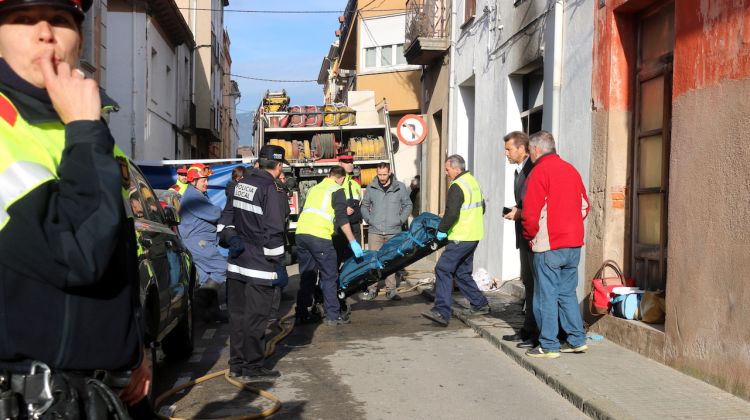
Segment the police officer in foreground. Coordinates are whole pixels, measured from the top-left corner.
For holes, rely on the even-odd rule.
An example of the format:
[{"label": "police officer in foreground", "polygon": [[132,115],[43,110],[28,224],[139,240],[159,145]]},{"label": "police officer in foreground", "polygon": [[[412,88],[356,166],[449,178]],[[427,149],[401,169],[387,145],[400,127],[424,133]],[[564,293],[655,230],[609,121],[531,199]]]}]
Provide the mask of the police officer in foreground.
[{"label": "police officer in foreground", "polygon": [[[358,181],[353,178],[354,166],[354,152],[344,151],[338,157],[339,165],[345,170],[346,174],[341,186],[345,196],[346,202],[346,212],[351,230],[358,243],[362,244],[362,238],[361,225],[363,220],[360,206],[363,196],[361,186]],[[339,265],[345,260],[349,258],[352,254],[346,237],[341,230],[337,230],[333,240],[337,255]]]},{"label": "police officer in foreground", "polygon": [[81,24],[92,0],[7,0],[0,2],[0,178],[4,187],[0,199],[0,409],[0,419],[52,418],[57,419],[97,418],[126,418],[121,401],[104,383],[118,376],[126,386],[118,396],[129,406],[145,400],[150,384],[150,367],[144,356],[142,321],[139,300],[135,231],[125,209],[128,181],[127,160],[118,149],[102,117],[104,98],[96,82],[77,69],[82,42]]},{"label": "police officer in foreground", "polygon": [[362,257],[363,251],[351,229],[347,215],[347,202],[341,185],[344,181],[346,173],[343,167],[332,167],[328,177],[309,190],[306,197],[303,210],[298,219],[295,239],[297,246],[300,277],[300,286],[297,297],[296,314],[297,322],[304,323],[313,320],[309,310],[313,302],[313,296],[319,275],[325,310],[325,325],[334,326],[350,323],[350,319],[341,316],[339,302],[337,296],[338,272],[337,256],[332,240],[336,227],[340,228],[356,258]]},{"label": "police officer in foreground", "polygon": [[230,321],[230,357],[229,362],[230,376],[253,380],[274,378],[280,376],[279,371],[265,368],[265,333],[273,301],[275,287],[287,281],[285,273],[279,270],[285,256],[284,239],[286,220],[289,210],[287,194],[275,184],[282,171],[282,164],[289,164],[284,158],[284,150],[281,146],[265,145],[259,152],[259,168],[240,180],[230,193],[220,221],[222,241],[229,246],[229,258],[227,268]]},{"label": "police officer in foreground", "polygon": [[454,276],[459,290],[470,301],[471,307],[463,312],[467,317],[490,313],[489,303],[472,278],[474,253],[484,233],[483,225],[484,201],[478,181],[465,168],[465,160],[459,154],[447,157],[445,164],[445,172],[451,182],[448,191],[445,212],[438,227],[437,240],[449,240],[435,268],[436,278],[434,308],[421,314],[441,326],[448,326],[451,313],[451,296]]}]

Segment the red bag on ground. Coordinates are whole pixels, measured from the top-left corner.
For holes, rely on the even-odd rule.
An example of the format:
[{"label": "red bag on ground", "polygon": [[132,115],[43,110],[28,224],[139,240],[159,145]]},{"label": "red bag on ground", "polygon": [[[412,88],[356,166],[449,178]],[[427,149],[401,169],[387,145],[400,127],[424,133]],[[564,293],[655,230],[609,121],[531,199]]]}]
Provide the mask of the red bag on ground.
[{"label": "red bag on ground", "polygon": [[[611,307],[612,290],[616,287],[625,286],[631,287],[635,286],[635,281],[631,278],[625,279],[619,266],[614,260],[606,260],[597,272],[592,280],[592,284],[591,293],[589,299],[589,303],[590,313],[595,316],[608,314]],[[608,268],[615,272],[616,277],[604,277],[604,272]]]}]

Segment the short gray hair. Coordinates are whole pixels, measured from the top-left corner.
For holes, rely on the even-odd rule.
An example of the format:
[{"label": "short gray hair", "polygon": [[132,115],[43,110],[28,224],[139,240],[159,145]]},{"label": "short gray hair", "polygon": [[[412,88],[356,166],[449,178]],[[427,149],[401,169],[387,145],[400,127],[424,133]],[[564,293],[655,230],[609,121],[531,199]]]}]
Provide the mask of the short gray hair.
[{"label": "short gray hair", "polygon": [[446,163],[448,163],[451,168],[457,168],[461,170],[462,171],[464,171],[466,167],[466,163],[463,157],[457,154],[455,154],[450,156],[446,159]]},{"label": "short gray hair", "polygon": [[529,148],[536,147],[540,149],[543,154],[552,153],[556,153],[555,141],[553,135],[546,131],[540,131],[531,135],[529,139]]}]

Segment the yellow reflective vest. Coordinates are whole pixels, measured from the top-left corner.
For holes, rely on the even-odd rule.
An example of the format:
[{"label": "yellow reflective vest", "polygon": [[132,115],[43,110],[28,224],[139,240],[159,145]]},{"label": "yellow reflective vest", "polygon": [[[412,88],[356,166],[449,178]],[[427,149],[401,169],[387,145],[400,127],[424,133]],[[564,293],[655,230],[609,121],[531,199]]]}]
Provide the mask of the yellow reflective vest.
[{"label": "yellow reflective vest", "polygon": [[464,201],[461,207],[458,220],[448,232],[448,240],[457,241],[480,241],[483,237],[484,233],[483,220],[483,196],[478,182],[474,176],[470,173],[466,172],[451,183],[451,186],[455,184],[459,186],[463,193]]},{"label": "yellow reflective vest", "polygon": [[330,178],[326,178],[320,183],[316,185],[308,191],[303,210],[298,220],[295,234],[308,234],[320,238],[330,240],[334,232],[335,227],[334,223],[335,215],[334,209],[332,203],[332,195],[337,191],[343,188]]}]

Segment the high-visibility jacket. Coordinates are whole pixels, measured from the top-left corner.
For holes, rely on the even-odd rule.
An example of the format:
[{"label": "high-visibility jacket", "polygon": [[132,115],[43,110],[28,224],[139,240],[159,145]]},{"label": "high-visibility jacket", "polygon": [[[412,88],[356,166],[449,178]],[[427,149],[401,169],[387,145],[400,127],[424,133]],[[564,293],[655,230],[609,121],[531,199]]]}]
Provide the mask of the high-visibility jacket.
[{"label": "high-visibility jacket", "polygon": [[454,224],[448,232],[448,240],[457,241],[478,241],[483,239],[484,230],[483,223],[483,196],[478,182],[472,174],[466,172],[451,183],[451,186],[455,184],[460,188],[464,196],[464,200],[460,210],[458,221]]},{"label": "high-visibility jacket", "polygon": [[180,195],[184,195],[186,191],[189,184],[186,182],[181,182],[178,180],[168,189],[179,193]]},{"label": "high-visibility jacket", "polygon": [[361,209],[360,207],[363,196],[361,186],[357,181],[353,179],[351,175],[347,174],[341,186],[344,192],[347,203],[347,206],[353,208],[353,213],[347,216],[350,224],[356,224],[361,223],[362,219]]},{"label": "high-visibility jacket", "polygon": [[127,173],[113,156],[114,142],[105,123],[98,121],[74,121],[64,126],[50,103],[40,98],[43,91],[10,80],[8,66],[2,61],[0,68],[0,238],[0,323],[0,362],[27,359],[42,361],[54,369],[92,370],[97,369],[120,370],[131,369],[139,365],[143,351],[142,315],[140,311],[135,235],[132,221],[126,217],[122,187]]},{"label": "high-visibility jacket", "polygon": [[337,191],[343,188],[330,178],[326,178],[320,183],[316,185],[308,191],[302,213],[300,215],[297,223],[296,234],[308,234],[319,238],[331,240],[334,231],[334,224],[335,214],[332,202],[332,195]]}]

